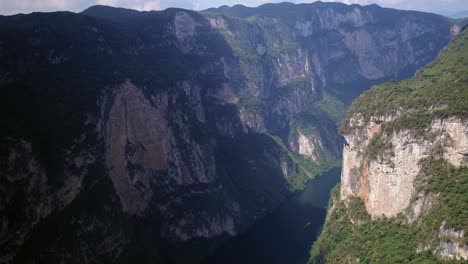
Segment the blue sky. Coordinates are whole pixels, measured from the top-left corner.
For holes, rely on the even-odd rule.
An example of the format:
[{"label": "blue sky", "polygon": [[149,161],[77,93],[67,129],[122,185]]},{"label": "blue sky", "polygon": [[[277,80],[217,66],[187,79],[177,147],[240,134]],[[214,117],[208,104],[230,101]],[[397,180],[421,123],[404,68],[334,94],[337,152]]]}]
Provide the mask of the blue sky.
[{"label": "blue sky", "polygon": [[[29,13],[35,11],[40,11],[44,12],[62,10],[77,12],[81,11],[90,6],[98,4],[123,7],[141,10],[158,10],[165,9],[169,7],[177,7],[198,10],[202,10],[211,7],[217,7],[223,5],[229,5],[242,4],[248,6],[256,6],[270,2],[283,2],[275,0],[239,0],[235,1],[215,0],[0,0],[0,14],[7,15],[19,13]],[[454,13],[458,11],[468,10],[468,0],[328,0],[334,2],[341,2],[349,4],[355,3],[365,5],[375,3],[385,7],[433,12],[437,12]],[[298,0],[291,0],[288,2],[299,3],[309,3],[314,1]]]}]

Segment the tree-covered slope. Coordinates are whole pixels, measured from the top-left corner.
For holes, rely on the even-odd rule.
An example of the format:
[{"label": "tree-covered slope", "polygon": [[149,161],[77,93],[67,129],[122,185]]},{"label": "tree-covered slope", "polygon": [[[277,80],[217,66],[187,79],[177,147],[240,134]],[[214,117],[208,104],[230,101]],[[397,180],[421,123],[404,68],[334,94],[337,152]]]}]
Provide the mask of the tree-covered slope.
[{"label": "tree-covered slope", "polygon": [[456,38],[442,51],[438,57],[424,68],[416,72],[415,76],[409,80],[389,82],[364,92],[351,106],[341,129],[341,133],[347,133],[359,125],[349,121],[356,114],[361,115],[366,122],[373,116],[400,116],[387,125],[385,129],[424,129],[428,127],[433,119],[454,116],[465,118],[468,114],[468,91],[467,87],[468,77],[467,71],[468,67],[468,50],[467,46],[468,35],[465,30],[461,35]]},{"label": "tree-covered slope", "polygon": [[[309,263],[465,263],[468,259],[468,242],[466,234],[468,219],[468,158],[467,134],[468,127],[468,30],[464,30],[440,54],[435,60],[419,71],[412,79],[380,85],[367,91],[354,102],[342,127],[346,142],[341,186],[336,187],[330,200],[328,217],[319,238],[312,248]],[[400,197],[408,197],[403,202]]]}]

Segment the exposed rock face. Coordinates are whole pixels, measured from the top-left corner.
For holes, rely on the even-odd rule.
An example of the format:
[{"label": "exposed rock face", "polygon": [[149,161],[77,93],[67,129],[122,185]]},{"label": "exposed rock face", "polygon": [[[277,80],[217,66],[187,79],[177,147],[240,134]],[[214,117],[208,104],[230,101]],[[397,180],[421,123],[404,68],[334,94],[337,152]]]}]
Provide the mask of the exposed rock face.
[{"label": "exposed rock face", "polygon": [[440,131],[441,137],[440,139],[444,141],[444,158],[450,163],[456,166],[467,165],[468,159],[468,127],[467,120],[462,119],[458,118],[448,118],[443,120],[435,120],[432,125],[432,132]]},{"label": "exposed rock face", "polygon": [[[25,215],[25,222],[15,223],[8,218],[7,215],[2,215],[1,220],[1,244],[10,247],[14,250],[23,243],[25,239],[30,233],[35,224],[37,224],[41,218],[45,217],[51,212],[51,200],[45,192],[47,187],[47,181],[44,171],[39,165],[37,161],[32,158],[31,147],[27,142],[21,141],[13,143],[9,153],[8,159],[2,162],[2,186],[1,190],[2,196],[2,209],[6,211],[15,210],[15,208],[8,208],[14,201],[17,192],[23,192],[26,200],[25,203],[34,203],[36,206],[29,208],[25,207],[21,208],[16,208],[19,214]],[[5,252],[4,260],[11,261],[15,254]],[[17,189],[19,186],[22,180],[27,185],[18,190],[13,191],[11,188]],[[13,234],[19,234],[16,238]]]},{"label": "exposed rock face", "polygon": [[327,164],[336,161],[336,157],[339,156],[339,152],[342,151],[340,144],[341,142],[340,138],[330,136],[334,134],[328,131],[334,129],[334,126],[330,126],[328,130],[326,124],[321,124],[320,128],[315,127],[311,129],[304,131],[298,129],[297,132],[290,137],[290,142],[289,142],[291,149],[307,158],[313,162],[317,164]]},{"label": "exposed rock face", "polygon": [[125,211],[134,214],[143,212],[147,207],[153,193],[152,186],[153,178],[157,176],[157,172],[167,169],[167,163],[170,147],[170,132],[164,116],[167,105],[167,98],[154,103],[157,107],[150,103],[139,89],[128,81],[115,91],[105,128],[106,150],[106,161],[110,176]]},{"label": "exposed rock face", "polygon": [[[468,125],[466,118],[454,117],[433,120],[425,135],[433,135],[429,138],[408,129],[394,131],[390,134],[382,134],[382,125],[399,117],[397,116],[383,116],[371,118],[370,122],[364,122],[358,113],[349,120],[359,128],[354,130],[349,134],[344,135],[346,142],[343,153],[343,166],[341,188],[341,198],[346,202],[353,197],[360,197],[364,202],[366,210],[372,217],[376,218],[381,216],[392,217],[403,214],[410,224],[414,221],[422,221],[427,213],[439,199],[440,193],[429,193],[421,191],[422,180],[420,170],[420,162],[425,158],[438,155],[449,163],[457,167],[467,165]],[[430,250],[445,260],[454,259],[468,259],[468,249],[463,243],[464,231],[446,227],[446,223],[442,222],[438,236],[440,244],[433,246],[418,247],[417,251]],[[380,135],[386,144],[379,157],[370,157],[369,148],[372,139]]]},{"label": "exposed rock face", "polygon": [[465,230],[456,230],[452,228],[447,228],[445,222],[443,222],[439,230],[439,237],[442,241],[435,251],[444,259],[447,260],[453,259],[462,260],[460,259],[468,260],[468,247],[462,242],[465,236]]},{"label": "exposed rock face", "polygon": [[[277,134],[297,151],[297,131],[290,127],[290,121],[299,114],[310,110],[313,103],[321,99],[324,93],[338,97],[348,104],[361,92],[377,82],[392,79],[410,76],[419,65],[424,65],[432,59],[426,55],[436,53],[436,46],[444,45],[452,35],[450,26],[441,21],[438,25],[425,26],[428,18],[415,13],[405,15],[399,11],[382,9],[376,6],[362,7],[358,6],[330,5],[319,3],[297,6],[285,3],[277,5],[284,10],[296,14],[293,19],[287,15],[277,15],[266,6],[255,9],[240,6],[230,9],[209,9],[207,15],[211,27],[219,31],[233,49],[234,53],[239,59],[239,74],[244,75],[247,81],[238,85],[236,80],[231,87],[242,98],[254,98],[265,104],[255,108],[241,108],[242,121],[252,130]],[[337,159],[339,154],[335,156],[334,146],[330,146],[321,132],[310,136],[310,142],[314,141],[314,148],[319,149],[323,147],[326,151],[316,151],[316,157],[308,156],[312,161]],[[426,38],[427,35],[440,30],[446,31],[446,41],[441,38]],[[423,47],[418,46],[423,42],[429,45]],[[337,134],[331,137],[339,138]],[[326,158],[325,153],[331,155]]]},{"label": "exposed rock face", "polygon": [[[419,164],[422,159],[430,156],[436,151],[442,152],[444,159],[454,166],[466,166],[468,162],[468,120],[455,117],[433,120],[429,131],[435,138],[429,139],[416,135],[409,130],[396,131],[392,134],[385,136],[384,140],[389,148],[384,151],[383,155],[375,159],[371,159],[366,151],[370,142],[375,135],[381,132],[381,125],[396,117],[378,117],[367,123],[352,117],[351,121],[363,124],[362,129],[355,130],[352,134],[344,135],[346,143],[343,153],[343,167],[341,183],[341,199],[347,200],[352,197],[362,197],[367,211],[373,217],[387,216],[392,218],[402,212],[410,222],[414,221],[431,209],[437,198],[437,194],[418,193],[420,170]],[[468,260],[468,248],[463,244],[464,230],[447,229],[443,222],[439,234],[440,244],[431,250],[444,259],[463,259]],[[423,250],[428,250],[432,248],[428,246]]]},{"label": "exposed rock face", "polygon": [[[344,258],[352,262],[385,262],[394,263],[412,259],[423,262],[434,263],[444,260],[468,260],[466,242],[467,217],[468,202],[465,191],[468,185],[468,110],[466,106],[468,95],[466,74],[468,57],[464,55],[467,51],[468,31],[465,30],[446,47],[433,62],[417,72],[413,78],[404,81],[382,84],[367,91],[354,101],[340,130],[344,137],[343,164],[340,187],[333,194],[326,223],[319,239],[313,247],[310,263],[341,263]],[[377,239],[380,244],[369,247]]]},{"label": "exposed rock face", "polygon": [[53,188],[47,176],[46,171],[39,161],[34,156],[29,142],[8,138],[1,141],[2,146],[9,146],[6,150],[8,154],[7,158],[1,160],[1,180],[0,193],[2,197],[0,204],[0,208],[4,213],[0,218],[0,238],[0,244],[8,251],[2,251],[2,261],[9,262],[13,260],[17,251],[29,237],[38,223],[55,211],[61,210],[70,204],[80,192],[83,179],[87,172],[87,166],[95,161],[95,157],[92,151],[88,152],[82,151],[75,153],[73,148],[67,151],[64,167],[67,173],[60,188]]},{"label": "exposed rock face", "polygon": [[317,144],[314,144],[315,142],[311,142],[308,137],[307,137],[303,134],[299,132],[299,137],[298,142],[299,148],[298,153],[312,158],[315,161],[317,161],[316,148],[316,145],[318,146],[317,147],[320,147],[320,142],[316,142],[319,143]]},{"label": "exposed rock face", "polygon": [[[242,17],[258,16],[242,27],[249,33],[239,31],[239,22],[233,21],[226,17],[218,16],[211,18],[211,25],[225,31],[230,36],[237,36],[247,49],[257,49],[259,40],[262,47],[266,47],[267,53],[276,57],[272,62],[281,83],[285,83],[284,72],[291,80],[291,71],[295,71],[300,76],[300,70],[294,67],[290,62],[301,61],[306,74],[315,74],[316,80],[321,82],[322,86],[329,87],[351,80],[378,80],[389,76],[396,77],[412,65],[419,64],[433,48],[429,46],[418,52],[414,52],[417,39],[434,30],[437,26],[426,27],[420,23],[427,18],[409,15],[399,16],[398,12],[387,10],[391,16],[381,16],[386,12],[376,6],[362,7],[346,7],[339,5],[333,6],[319,3],[308,6],[293,6],[283,3],[282,8],[291,12],[297,11],[296,19],[292,21],[287,17],[262,13],[263,8],[253,9],[245,8],[244,12],[230,13],[230,10],[214,10],[213,13],[221,12],[230,15],[242,13]],[[386,49],[385,55],[379,55],[382,48]],[[281,54],[277,57],[273,54],[279,50]],[[349,56],[355,56],[356,60],[348,60]],[[252,36],[256,38],[258,42],[253,42]],[[306,45],[301,45],[300,41],[305,41]],[[393,20],[387,25],[387,19]],[[306,61],[300,58],[306,56]]]},{"label": "exposed rock face", "polygon": [[[75,263],[103,259],[116,262],[121,258],[149,254],[151,259],[159,260],[161,251],[167,245],[199,239],[215,239],[237,234],[284,200],[294,187],[292,183],[309,179],[307,172],[292,159],[292,151],[300,154],[317,164],[324,165],[339,158],[341,148],[335,122],[325,115],[318,119],[312,106],[327,94],[347,103],[362,91],[354,89],[357,82],[363,90],[378,81],[406,76],[432,59],[451,37],[450,22],[440,16],[367,7],[319,4],[305,6],[276,5],[272,13],[263,7],[235,15],[229,13],[236,9],[212,10],[201,14],[191,11],[170,9],[162,12],[140,12],[102,7],[94,7],[80,14],[65,13],[35,14],[0,18],[0,112],[7,128],[0,130],[1,170],[0,198],[0,261],[23,263],[32,260],[47,262],[47,252],[56,252],[52,262]],[[445,122],[441,125],[454,141],[447,149],[454,163],[463,161],[455,151],[466,151],[466,129]],[[311,124],[295,127],[290,124],[304,114],[313,116]],[[380,193],[354,184],[367,192],[371,202],[377,204]],[[369,173],[389,169],[375,164],[370,166]],[[50,240],[42,241],[41,234],[51,234]],[[293,18],[286,10],[301,14]],[[81,241],[78,246],[69,241]],[[390,197],[392,190],[383,193]]]},{"label": "exposed rock face", "polygon": [[[216,185],[215,180],[216,165],[214,159],[213,148],[210,143],[204,145],[194,141],[184,120],[188,119],[187,115],[168,108],[169,101],[174,98],[164,93],[149,100],[130,80],[116,88],[110,98],[106,98],[110,106],[108,113],[104,115],[106,148],[105,153],[107,167],[116,192],[120,199],[124,212],[134,215],[143,215],[152,202],[156,204],[165,228],[165,235],[173,239],[185,241],[197,237],[208,238],[226,233],[234,236],[236,228],[233,215],[239,214],[239,205],[227,204],[228,210],[232,210],[232,214],[198,211],[193,208],[186,208],[185,203],[200,196],[221,195],[226,191],[221,187]],[[170,127],[166,117],[172,113],[174,118],[170,123],[175,122],[181,129],[173,131],[174,127]],[[192,87],[187,83],[182,83],[180,87],[190,94]],[[196,114],[198,121],[204,121],[203,111]],[[186,193],[178,193],[180,189],[185,189]],[[182,143],[184,147],[178,147]]]},{"label": "exposed rock face", "polygon": [[[169,232],[176,234],[178,240],[185,241],[189,240],[193,238],[210,238],[218,236],[227,234],[231,236],[236,235],[236,225],[234,220],[232,216],[226,215],[210,215],[206,212],[202,212],[204,213],[198,215],[194,215],[190,213],[183,216],[177,224],[173,224],[169,226]],[[197,223],[200,219],[204,219],[203,223]],[[185,228],[190,225],[190,229]],[[195,222],[198,225],[193,226]]]},{"label": "exposed rock face", "polygon": [[[415,193],[415,180],[419,173],[419,168],[418,164],[420,160],[430,155],[438,145],[433,139],[427,139],[416,137],[410,130],[397,131],[384,139],[391,148],[385,151],[385,155],[373,161],[367,156],[366,149],[370,141],[381,129],[382,122],[388,122],[395,117],[378,117],[366,124],[358,118],[352,118],[351,122],[363,123],[362,129],[356,130],[351,134],[344,135],[346,143],[343,153],[343,166],[341,186],[341,196],[343,200],[351,196],[359,196],[363,198],[368,212],[373,216],[394,216],[406,209],[410,204]],[[431,127],[431,133],[437,135],[438,142],[443,146],[444,159],[455,166],[466,165],[467,160],[468,134],[468,122],[459,118],[448,118],[441,120],[433,120]]]},{"label": "exposed rock face", "polygon": [[194,37],[196,32],[196,23],[194,19],[190,15],[185,12],[177,12],[174,18],[174,22],[175,34],[179,43],[182,52],[186,53],[191,52],[192,46],[196,44],[195,41],[196,41]]}]

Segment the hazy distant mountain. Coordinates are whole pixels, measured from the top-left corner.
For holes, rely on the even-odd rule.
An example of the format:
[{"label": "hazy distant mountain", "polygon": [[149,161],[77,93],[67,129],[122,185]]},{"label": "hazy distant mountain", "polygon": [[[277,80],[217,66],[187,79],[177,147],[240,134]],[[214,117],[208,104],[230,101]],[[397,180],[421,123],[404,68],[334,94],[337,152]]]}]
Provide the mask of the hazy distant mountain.
[{"label": "hazy distant mountain", "polygon": [[450,17],[455,18],[463,18],[468,17],[468,10],[464,10],[466,11],[461,11],[453,14],[451,15],[450,16]]},{"label": "hazy distant mountain", "polygon": [[434,11],[434,13],[446,16],[452,18],[461,18],[468,17],[468,10],[458,11],[446,11],[440,10],[442,11]]}]

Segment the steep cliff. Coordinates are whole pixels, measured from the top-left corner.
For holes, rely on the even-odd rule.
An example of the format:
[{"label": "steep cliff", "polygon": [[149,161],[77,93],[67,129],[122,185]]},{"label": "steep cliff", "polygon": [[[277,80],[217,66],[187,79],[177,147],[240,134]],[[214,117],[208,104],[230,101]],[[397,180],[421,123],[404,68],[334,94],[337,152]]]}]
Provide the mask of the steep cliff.
[{"label": "steep cliff", "polygon": [[[414,71],[432,60],[440,48],[448,43],[448,35],[437,33],[438,37],[429,37],[436,32],[448,32],[452,35],[458,32],[459,26],[451,26],[441,17],[414,12],[407,12],[381,8],[375,5],[365,6],[318,2],[313,4],[303,4],[295,5],[290,3],[268,4],[255,8],[250,8],[240,5],[207,10],[203,12],[210,22],[211,26],[217,29],[233,49],[234,55],[238,60],[240,73],[248,80],[240,86],[242,116],[247,125],[258,131],[268,131],[278,135],[297,153],[301,144],[302,153],[314,162],[321,163],[340,158],[341,150],[341,142],[337,144],[327,142],[336,142],[340,137],[329,127],[333,125],[326,122],[332,120],[339,124],[343,120],[332,117],[335,113],[346,108],[361,92],[368,89],[371,85],[385,81],[410,77]],[[332,102],[331,111],[324,112],[312,106],[318,101]],[[317,128],[317,120],[321,120],[320,132]],[[249,103],[245,108],[243,102],[253,102],[256,107]],[[432,43],[422,47],[420,43]],[[336,102],[341,104],[345,107],[337,107]]]},{"label": "steep cliff", "polygon": [[[466,29],[442,51],[438,58],[416,74],[412,79],[384,84],[365,92],[353,104],[341,129],[345,141],[340,191],[336,190],[330,205],[328,219],[319,241],[313,248],[311,263],[342,263],[337,258],[346,259],[349,263],[360,262],[397,263],[404,261],[409,263],[438,262],[444,260],[459,260],[464,263],[468,260],[468,250],[465,233],[468,227],[468,197],[465,192],[468,187],[468,83],[467,75],[468,66],[468,32]],[[371,247],[376,240],[379,245]],[[332,237],[339,234],[340,238]]]},{"label": "steep cliff", "polygon": [[61,12],[0,17],[0,111],[3,124],[0,134],[0,261],[22,263],[30,261],[75,263],[133,261],[196,262],[212,244],[239,233],[277,206],[293,191],[299,189],[323,167],[332,166],[341,155],[341,140],[336,129],[349,100],[374,83],[407,76],[432,59],[453,35],[450,21],[438,15],[393,10],[370,6],[316,3],[309,5],[267,5],[254,9],[239,6],[196,12],[174,9],[157,12],[145,12],[97,6],[78,14]]}]

